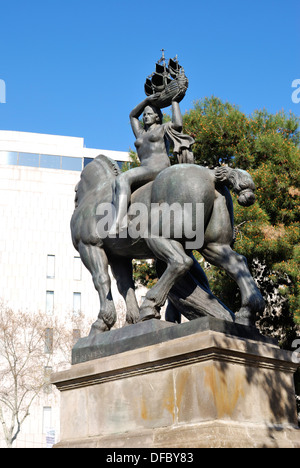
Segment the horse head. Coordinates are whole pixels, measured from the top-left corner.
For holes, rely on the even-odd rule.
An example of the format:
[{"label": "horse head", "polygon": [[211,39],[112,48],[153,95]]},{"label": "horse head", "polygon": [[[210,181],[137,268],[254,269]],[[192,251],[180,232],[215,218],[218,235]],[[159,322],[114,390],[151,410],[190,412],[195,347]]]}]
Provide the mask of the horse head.
[{"label": "horse head", "polygon": [[251,206],[255,201],[255,185],[251,176],[247,171],[239,169],[233,169],[225,166],[215,169],[215,177],[217,182],[227,183],[238,196],[238,203],[242,206]]}]

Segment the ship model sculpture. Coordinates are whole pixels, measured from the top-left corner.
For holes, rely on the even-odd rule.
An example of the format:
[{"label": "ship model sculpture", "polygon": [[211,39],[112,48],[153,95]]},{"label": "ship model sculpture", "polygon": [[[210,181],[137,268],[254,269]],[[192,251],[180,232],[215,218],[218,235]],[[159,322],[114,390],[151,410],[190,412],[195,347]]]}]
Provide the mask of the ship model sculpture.
[{"label": "ship model sculpture", "polygon": [[170,59],[167,66],[164,54],[164,49],[162,49],[162,55],[161,59],[157,61],[154,73],[147,77],[144,87],[146,95],[149,96],[153,94],[160,93],[155,105],[160,108],[164,108],[170,106],[173,100],[181,101],[185,95],[188,85],[188,81],[183,68],[178,62],[177,55],[174,59]]}]

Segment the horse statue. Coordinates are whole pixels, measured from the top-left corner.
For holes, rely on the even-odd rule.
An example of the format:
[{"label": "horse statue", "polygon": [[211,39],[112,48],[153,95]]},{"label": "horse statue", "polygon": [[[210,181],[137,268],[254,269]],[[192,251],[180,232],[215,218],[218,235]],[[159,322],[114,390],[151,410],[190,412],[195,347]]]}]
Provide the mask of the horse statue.
[{"label": "horse statue", "polygon": [[[264,301],[249,271],[246,259],[232,249],[234,241],[233,212],[232,200],[229,188],[233,189],[239,196],[237,201],[244,206],[252,205],[255,198],[254,192],[255,188],[252,178],[246,171],[224,167],[213,170],[192,164],[176,164],[161,171],[153,182],[149,182],[133,191],[128,211],[128,230],[115,235],[103,234],[103,229],[99,229],[99,225],[103,225],[104,213],[98,208],[113,206],[115,179],[121,173],[116,163],[105,156],[99,155],[83,169],[80,180],[76,187],[75,208],[71,221],[71,231],[73,244],[91,275],[100,300],[100,311],[97,319],[91,328],[90,335],[110,330],[116,322],[117,315],[111,292],[111,282],[108,268],[110,266],[117,283],[118,290],[125,300],[126,308],[126,325],[153,318],[160,319],[160,309],[168,299],[167,320],[175,321],[181,313],[191,320],[204,315],[209,315],[228,321],[254,326],[256,314],[264,310]],[[241,309],[235,314],[231,311],[212,294],[204,272],[192,254],[195,249],[211,264],[224,269],[228,275],[236,281],[241,293]],[[159,279],[155,285],[148,291],[140,308],[137,303],[132,272],[132,259],[155,259]],[[162,203],[170,207],[175,203],[178,207],[193,206],[186,216],[181,216],[180,220],[170,217],[169,232],[165,233],[163,216],[154,216]],[[192,227],[192,232],[197,232],[197,205],[203,208],[201,221],[203,232],[203,240],[195,247],[191,247],[193,239],[190,233],[186,236],[186,222]],[[136,228],[136,213],[132,211],[135,206],[146,207],[140,223],[147,227],[147,236],[141,228],[137,235],[130,235],[134,224]]]}]

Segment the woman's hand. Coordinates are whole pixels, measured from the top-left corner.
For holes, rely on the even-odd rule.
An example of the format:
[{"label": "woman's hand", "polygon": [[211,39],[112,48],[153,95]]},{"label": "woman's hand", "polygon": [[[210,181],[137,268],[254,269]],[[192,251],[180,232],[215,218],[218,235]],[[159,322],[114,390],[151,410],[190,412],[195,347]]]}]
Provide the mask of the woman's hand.
[{"label": "woman's hand", "polygon": [[174,97],[172,97],[172,102],[176,102],[178,103],[182,100],[185,95],[185,91],[184,93],[180,88]]}]

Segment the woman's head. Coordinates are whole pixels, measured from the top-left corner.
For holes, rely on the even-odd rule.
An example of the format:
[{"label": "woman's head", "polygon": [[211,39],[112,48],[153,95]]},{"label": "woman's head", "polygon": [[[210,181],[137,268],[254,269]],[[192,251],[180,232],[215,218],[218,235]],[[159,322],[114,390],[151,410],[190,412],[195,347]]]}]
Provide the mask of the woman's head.
[{"label": "woman's head", "polygon": [[155,123],[160,124],[162,123],[163,117],[161,110],[151,105],[147,105],[144,110],[143,115],[143,121],[145,126],[150,126]]}]

